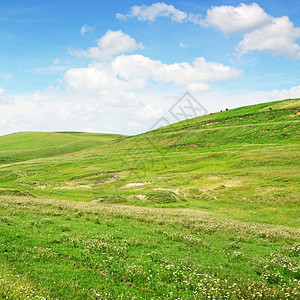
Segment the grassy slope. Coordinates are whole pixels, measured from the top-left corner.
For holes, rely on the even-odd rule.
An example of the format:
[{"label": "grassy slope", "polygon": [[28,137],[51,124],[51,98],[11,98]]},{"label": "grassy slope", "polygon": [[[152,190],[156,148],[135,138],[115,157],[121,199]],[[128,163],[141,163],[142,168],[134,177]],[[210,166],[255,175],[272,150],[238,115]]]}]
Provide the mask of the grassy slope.
[{"label": "grassy slope", "polygon": [[[23,286],[28,284],[30,291],[65,299],[88,297],[93,298],[109,298],[109,292],[113,295],[172,298],[206,297],[215,294],[224,298],[227,292],[232,296],[251,298],[254,293],[265,293],[265,297],[280,297],[281,289],[295,297],[299,272],[297,268],[299,249],[296,245],[299,225],[299,123],[300,99],[267,103],[231,110],[177,123],[157,130],[132,137],[77,133],[22,133],[0,137],[0,223],[1,235],[0,260],[3,264],[0,276],[6,278],[0,285],[0,293],[17,298],[9,286],[17,274],[21,275],[15,290],[23,297]],[[246,292],[247,285],[253,286]],[[88,280],[87,274],[93,274]],[[228,287],[237,284],[233,289]]]},{"label": "grassy slope", "polygon": [[120,135],[106,134],[94,134],[70,132],[53,133],[41,132],[26,132],[22,133],[17,133],[4,136],[1,137],[0,148],[0,164],[13,163],[32,159],[50,157],[55,157],[59,155],[77,152],[85,149],[89,149],[106,143],[121,136]]},{"label": "grassy slope", "polygon": [[[177,123],[155,131],[131,137],[108,135],[69,133],[24,133],[0,137],[0,190],[2,194],[30,194],[35,196],[59,199],[88,201],[96,199],[105,203],[120,203],[147,206],[192,208],[211,211],[222,216],[237,219],[293,226],[299,226],[299,220],[290,217],[296,217],[294,208],[299,196],[299,113],[299,100],[287,100],[240,108]],[[130,183],[141,182],[136,187]]]}]

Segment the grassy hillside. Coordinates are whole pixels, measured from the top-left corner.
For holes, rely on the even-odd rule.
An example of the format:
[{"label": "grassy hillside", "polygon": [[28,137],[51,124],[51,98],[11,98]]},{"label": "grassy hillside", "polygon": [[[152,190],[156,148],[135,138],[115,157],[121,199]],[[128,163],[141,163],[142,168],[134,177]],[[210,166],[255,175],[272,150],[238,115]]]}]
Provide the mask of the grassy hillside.
[{"label": "grassy hillside", "polygon": [[287,100],[239,108],[184,121],[147,133],[130,137],[111,135],[75,133],[21,133],[0,137],[0,193],[4,194],[29,195],[56,199],[88,201],[96,200],[102,203],[118,203],[143,206],[191,208],[212,211],[224,217],[294,226],[299,226],[299,220],[290,218],[299,196],[299,122],[300,100]]},{"label": "grassy hillside", "polygon": [[105,134],[96,134],[69,132],[52,133],[46,132],[25,132],[23,133],[16,133],[0,137],[0,164],[23,161],[32,159],[50,157],[54,157],[58,155],[66,154],[80,151],[85,149],[89,149],[106,143],[119,137],[121,135]]},{"label": "grassy hillside", "polygon": [[131,136],[62,132],[58,133],[20,133],[0,137],[0,233],[0,296],[23,299],[25,286],[33,299],[35,294],[62,299],[109,299],[134,297],[170,299],[213,298],[248,299],[259,298],[261,294],[267,299],[297,298],[299,274],[299,245],[300,147],[299,142],[300,98],[239,108],[184,121],[140,135]]}]

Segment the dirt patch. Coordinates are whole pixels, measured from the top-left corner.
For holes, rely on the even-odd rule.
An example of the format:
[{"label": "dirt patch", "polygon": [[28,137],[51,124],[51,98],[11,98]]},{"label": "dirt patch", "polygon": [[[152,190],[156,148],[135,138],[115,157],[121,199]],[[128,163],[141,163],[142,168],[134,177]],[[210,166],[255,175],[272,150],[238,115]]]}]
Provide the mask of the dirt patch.
[{"label": "dirt patch", "polygon": [[82,188],[86,188],[88,189],[93,188],[93,186],[88,184],[83,184],[85,185],[73,185],[65,186],[57,187],[53,187],[53,189],[64,190],[78,189]]},{"label": "dirt patch", "polygon": [[223,185],[226,187],[237,187],[242,185],[242,182],[240,181],[225,181]]},{"label": "dirt patch", "polygon": [[187,144],[183,147],[188,148],[198,148],[198,145],[197,144],[189,143],[191,144]]},{"label": "dirt patch", "polygon": [[101,183],[105,184],[115,182],[118,180],[113,176],[109,177],[108,177],[104,179],[103,179]]},{"label": "dirt patch", "polygon": [[128,188],[132,187],[141,186],[153,183],[149,181],[145,182],[139,182],[129,183],[122,187],[123,188]]},{"label": "dirt patch", "polygon": [[146,195],[140,194],[135,196],[137,197],[137,198],[143,202],[146,202],[148,198],[147,197]]},{"label": "dirt patch", "polygon": [[219,124],[218,120],[217,122],[212,122],[204,124],[201,124],[201,127],[205,127],[213,125]]},{"label": "dirt patch", "polygon": [[217,175],[210,175],[212,176],[208,176],[207,179],[208,180],[217,180],[221,179],[221,176]]},{"label": "dirt patch", "polygon": [[33,189],[45,189],[47,187],[51,185],[42,184],[38,186]]},{"label": "dirt patch", "polygon": [[[64,182],[65,186],[61,186],[53,187],[53,189],[68,190],[75,189],[79,189],[83,188],[88,189],[94,188],[96,186],[111,183],[117,181],[117,179],[113,176],[108,176],[110,177],[102,178],[101,181],[96,181],[89,183],[81,181],[78,180],[78,181],[73,180],[68,182]],[[43,186],[39,186],[38,188],[44,188]]]},{"label": "dirt patch", "polygon": [[214,142],[204,142],[204,146],[208,147],[209,146],[214,146],[218,144]]},{"label": "dirt patch", "polygon": [[214,190],[219,189],[230,188],[237,187],[243,185],[242,181],[236,181],[230,180],[224,181],[225,180],[217,182],[210,184],[209,183],[209,182],[204,186],[199,187],[199,190],[203,192],[213,191]]}]

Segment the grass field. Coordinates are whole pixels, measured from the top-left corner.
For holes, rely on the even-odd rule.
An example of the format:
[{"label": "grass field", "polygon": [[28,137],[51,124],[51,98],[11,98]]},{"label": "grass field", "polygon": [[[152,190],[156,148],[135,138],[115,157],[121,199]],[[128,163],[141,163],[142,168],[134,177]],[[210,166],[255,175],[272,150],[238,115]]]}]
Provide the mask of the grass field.
[{"label": "grass field", "polygon": [[19,299],[130,299],[136,298],[147,299],[299,299],[299,282],[300,276],[299,253],[300,145],[299,141],[300,99],[292,99],[239,108],[184,121],[140,135],[130,136],[73,132],[42,133],[32,132],[18,133],[0,137],[0,298]]}]

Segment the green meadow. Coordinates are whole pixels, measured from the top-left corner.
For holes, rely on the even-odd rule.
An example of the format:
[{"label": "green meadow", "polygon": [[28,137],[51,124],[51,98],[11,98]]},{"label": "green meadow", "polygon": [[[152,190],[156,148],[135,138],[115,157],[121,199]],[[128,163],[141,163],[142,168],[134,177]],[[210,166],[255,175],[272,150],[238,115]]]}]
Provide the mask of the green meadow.
[{"label": "green meadow", "polygon": [[299,233],[300,165],[300,99],[290,99],[238,108],[187,120],[135,136],[73,132],[23,132],[0,137],[0,299],[300,299]]}]

